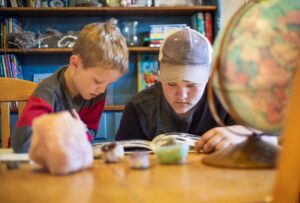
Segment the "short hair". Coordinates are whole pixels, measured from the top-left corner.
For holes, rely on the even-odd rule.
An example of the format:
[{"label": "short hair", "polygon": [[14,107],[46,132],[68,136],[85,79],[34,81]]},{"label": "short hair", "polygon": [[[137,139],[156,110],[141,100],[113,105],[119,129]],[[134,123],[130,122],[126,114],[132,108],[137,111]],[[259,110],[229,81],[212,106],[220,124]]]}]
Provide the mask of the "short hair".
[{"label": "short hair", "polygon": [[128,71],[128,50],[125,39],[113,19],[106,22],[98,23],[91,23],[85,26],[80,32],[73,48],[72,55],[79,55],[82,59],[84,68],[92,67],[101,66],[106,69],[114,69],[118,70],[123,74]]}]

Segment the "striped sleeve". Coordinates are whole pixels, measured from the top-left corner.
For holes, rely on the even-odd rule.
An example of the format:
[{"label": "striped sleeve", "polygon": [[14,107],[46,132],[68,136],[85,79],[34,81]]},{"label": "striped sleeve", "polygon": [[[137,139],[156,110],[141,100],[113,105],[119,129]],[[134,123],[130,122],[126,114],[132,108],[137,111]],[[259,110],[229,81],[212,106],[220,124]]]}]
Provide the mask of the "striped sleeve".
[{"label": "striped sleeve", "polygon": [[24,153],[28,152],[30,144],[31,137],[32,131],[32,127],[31,127],[33,119],[41,115],[48,113],[52,113],[53,111],[53,107],[43,99],[38,97],[31,97],[28,101],[26,106],[23,112],[17,122],[16,127],[11,137],[11,145],[15,152],[18,153]]}]

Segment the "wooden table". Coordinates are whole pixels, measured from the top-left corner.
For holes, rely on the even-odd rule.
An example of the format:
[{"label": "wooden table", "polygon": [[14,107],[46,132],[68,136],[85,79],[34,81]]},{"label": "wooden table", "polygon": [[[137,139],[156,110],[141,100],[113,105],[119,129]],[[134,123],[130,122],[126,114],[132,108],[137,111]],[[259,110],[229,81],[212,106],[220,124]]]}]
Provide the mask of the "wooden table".
[{"label": "wooden table", "polygon": [[265,198],[271,194],[275,175],[275,170],[244,170],[217,168],[204,165],[201,163],[201,159],[204,155],[190,153],[187,163],[183,165],[162,165],[155,163],[155,157],[151,154],[151,161],[152,165],[149,170],[131,170],[128,164],[127,155],[123,162],[115,164],[105,164],[100,160],[95,160],[92,169],[86,170],[66,176],[54,176],[49,174],[34,164],[22,164],[21,169],[7,170],[4,164],[0,164],[0,202],[7,203],[13,202],[20,203],[26,202],[31,203],[65,202],[70,203],[78,202],[82,203],[91,202],[102,202],[106,203],[117,202],[145,202],[149,203],[166,202],[253,202],[262,202]]}]

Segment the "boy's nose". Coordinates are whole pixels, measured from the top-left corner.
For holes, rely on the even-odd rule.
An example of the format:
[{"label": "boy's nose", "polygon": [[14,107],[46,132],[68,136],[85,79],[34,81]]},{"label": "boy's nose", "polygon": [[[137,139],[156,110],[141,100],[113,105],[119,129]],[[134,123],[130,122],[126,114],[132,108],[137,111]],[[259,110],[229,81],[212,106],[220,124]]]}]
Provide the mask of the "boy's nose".
[{"label": "boy's nose", "polygon": [[176,94],[177,97],[182,99],[187,98],[188,92],[187,88],[185,88],[179,87],[177,90],[177,96]]}]

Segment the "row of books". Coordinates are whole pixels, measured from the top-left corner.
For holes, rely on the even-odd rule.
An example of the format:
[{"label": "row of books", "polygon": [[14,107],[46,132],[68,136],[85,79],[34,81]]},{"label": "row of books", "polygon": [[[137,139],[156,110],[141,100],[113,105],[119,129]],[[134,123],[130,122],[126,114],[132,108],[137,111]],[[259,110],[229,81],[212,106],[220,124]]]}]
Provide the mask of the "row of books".
[{"label": "row of books", "polygon": [[[15,78],[23,79],[21,78],[23,78],[21,65],[20,64],[17,59],[17,57],[13,54],[7,54],[3,55],[0,55],[0,77]],[[18,103],[16,102],[11,102],[10,105],[11,108],[16,108],[18,105]]]},{"label": "row of books", "polygon": [[151,37],[144,39],[149,42],[149,46],[152,47],[160,47],[164,38],[170,34],[178,30],[185,28],[188,25],[184,24],[163,24],[159,25],[150,25],[150,31],[149,36]]},{"label": "row of books", "polygon": [[20,26],[20,23],[18,19],[13,17],[14,18],[4,18],[1,20],[0,21],[0,48],[4,48],[8,47],[7,44],[7,35],[10,33],[16,33],[18,30]]},{"label": "row of books", "polygon": [[21,65],[14,54],[7,54],[3,55],[0,55],[0,77],[17,78],[21,79],[23,78]]},{"label": "row of books", "polygon": [[[187,27],[187,24],[163,24],[159,25],[150,25],[150,32],[149,36],[151,37],[145,39],[149,44],[150,47],[160,47],[164,38],[170,34],[180,29]],[[211,44],[213,44],[213,22],[212,15],[210,12],[206,12],[202,13],[203,12],[198,12],[192,16],[192,27],[202,34],[207,37]]]},{"label": "row of books", "polygon": [[198,12],[192,16],[192,27],[202,34],[207,37],[211,44],[213,44],[213,25],[212,14],[209,12],[201,13],[203,12]]},{"label": "row of books", "polygon": [[11,7],[60,7],[73,6],[77,5],[90,3],[90,5],[98,6],[121,7],[145,7],[145,6],[149,7],[153,6],[157,7],[166,6],[187,6],[202,5],[206,3],[204,2],[203,4],[202,0],[137,0],[126,0],[94,1],[82,0],[78,1],[74,0],[8,0],[7,5],[4,6]]}]

